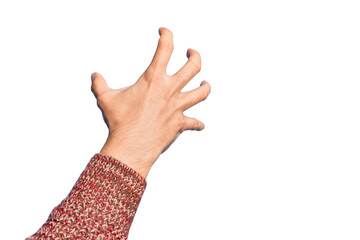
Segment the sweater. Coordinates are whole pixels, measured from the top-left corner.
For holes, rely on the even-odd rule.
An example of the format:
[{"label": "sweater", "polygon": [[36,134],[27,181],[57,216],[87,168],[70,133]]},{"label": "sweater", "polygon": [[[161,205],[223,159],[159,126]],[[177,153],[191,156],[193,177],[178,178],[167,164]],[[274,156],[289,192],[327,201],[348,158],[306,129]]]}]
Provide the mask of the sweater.
[{"label": "sweater", "polygon": [[100,240],[116,239],[123,240],[127,239],[129,230],[141,199],[147,184],[145,178],[128,166],[112,156],[107,156],[97,152],[91,159],[66,198],[57,206],[52,210],[46,222],[36,232],[25,240],[46,239],[92,239]]}]

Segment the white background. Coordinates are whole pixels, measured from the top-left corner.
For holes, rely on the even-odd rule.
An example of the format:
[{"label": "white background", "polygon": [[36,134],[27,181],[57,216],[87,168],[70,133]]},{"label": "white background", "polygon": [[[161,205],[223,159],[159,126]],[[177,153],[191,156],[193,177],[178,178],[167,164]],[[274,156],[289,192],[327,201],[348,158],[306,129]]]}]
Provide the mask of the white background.
[{"label": "white background", "polygon": [[239,240],[262,239],[360,239],[360,126],[360,70],[360,8],[357,1],[154,1],[1,1],[0,6],[1,132],[0,213],[1,239],[23,239],[37,231],[46,220],[52,209],[65,198],[92,156],[102,148],[107,136],[107,129],[90,88],[90,74],[95,71],[100,72],[113,89],[133,84],[150,63],[157,45],[159,27],[167,27],[173,32],[175,48],[168,69],[168,74],[174,74],[186,61],[186,49],[191,48],[198,50],[202,57],[202,70],[183,90],[197,88],[202,80],[208,80],[213,90],[207,99],[184,113],[199,119],[207,125],[203,131],[185,131],[157,161],[147,177],[147,186],[130,231],[129,240],[154,239],[235,239]]}]

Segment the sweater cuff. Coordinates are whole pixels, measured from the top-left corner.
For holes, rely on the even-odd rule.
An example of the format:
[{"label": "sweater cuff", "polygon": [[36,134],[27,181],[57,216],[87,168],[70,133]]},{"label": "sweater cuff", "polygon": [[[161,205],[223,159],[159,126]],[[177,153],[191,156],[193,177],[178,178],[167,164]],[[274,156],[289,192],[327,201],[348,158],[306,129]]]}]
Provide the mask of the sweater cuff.
[{"label": "sweater cuff", "polygon": [[56,207],[51,212],[46,222],[37,232],[27,239],[37,239],[42,237],[49,238],[72,239],[127,239],[128,233],[139,204],[146,187],[146,180],[141,175],[131,168],[114,157],[96,153],[89,162],[72,189],[66,198]]},{"label": "sweater cuff", "polygon": [[124,163],[117,159],[111,156],[102,154],[103,153],[96,153],[93,157],[92,159],[94,159],[98,161],[106,164],[107,163],[112,167],[119,170],[117,171],[122,174],[125,178],[126,177],[133,179],[133,181],[135,181],[137,185],[142,186],[145,190],[147,183],[144,177],[142,176],[136,171]]}]

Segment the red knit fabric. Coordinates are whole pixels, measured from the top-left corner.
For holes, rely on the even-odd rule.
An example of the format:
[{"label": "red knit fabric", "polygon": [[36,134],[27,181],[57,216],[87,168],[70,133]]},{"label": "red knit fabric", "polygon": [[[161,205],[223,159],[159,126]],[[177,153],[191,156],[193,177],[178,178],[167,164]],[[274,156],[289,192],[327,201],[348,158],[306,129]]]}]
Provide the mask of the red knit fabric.
[{"label": "red knit fabric", "polygon": [[146,180],[139,174],[128,166],[113,157],[104,155],[100,153],[96,153],[92,158],[68,195],[59,205],[52,210],[47,220],[38,231],[25,240],[46,239],[99,239],[103,240],[112,239],[118,239],[123,240],[127,239],[130,227],[146,186]]}]

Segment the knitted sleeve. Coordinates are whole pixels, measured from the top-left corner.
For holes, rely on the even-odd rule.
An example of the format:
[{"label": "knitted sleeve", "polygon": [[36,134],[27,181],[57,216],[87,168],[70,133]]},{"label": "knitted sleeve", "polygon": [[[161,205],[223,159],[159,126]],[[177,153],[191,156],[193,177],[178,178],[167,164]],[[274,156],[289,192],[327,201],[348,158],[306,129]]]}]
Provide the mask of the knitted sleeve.
[{"label": "knitted sleeve", "polygon": [[96,153],[91,159],[68,195],[59,205],[52,210],[47,220],[36,233],[25,240],[46,239],[99,239],[103,240],[112,239],[118,239],[123,240],[127,239],[130,227],[146,186],[146,181],[141,175],[131,168],[113,157],[104,155],[100,153]]}]

